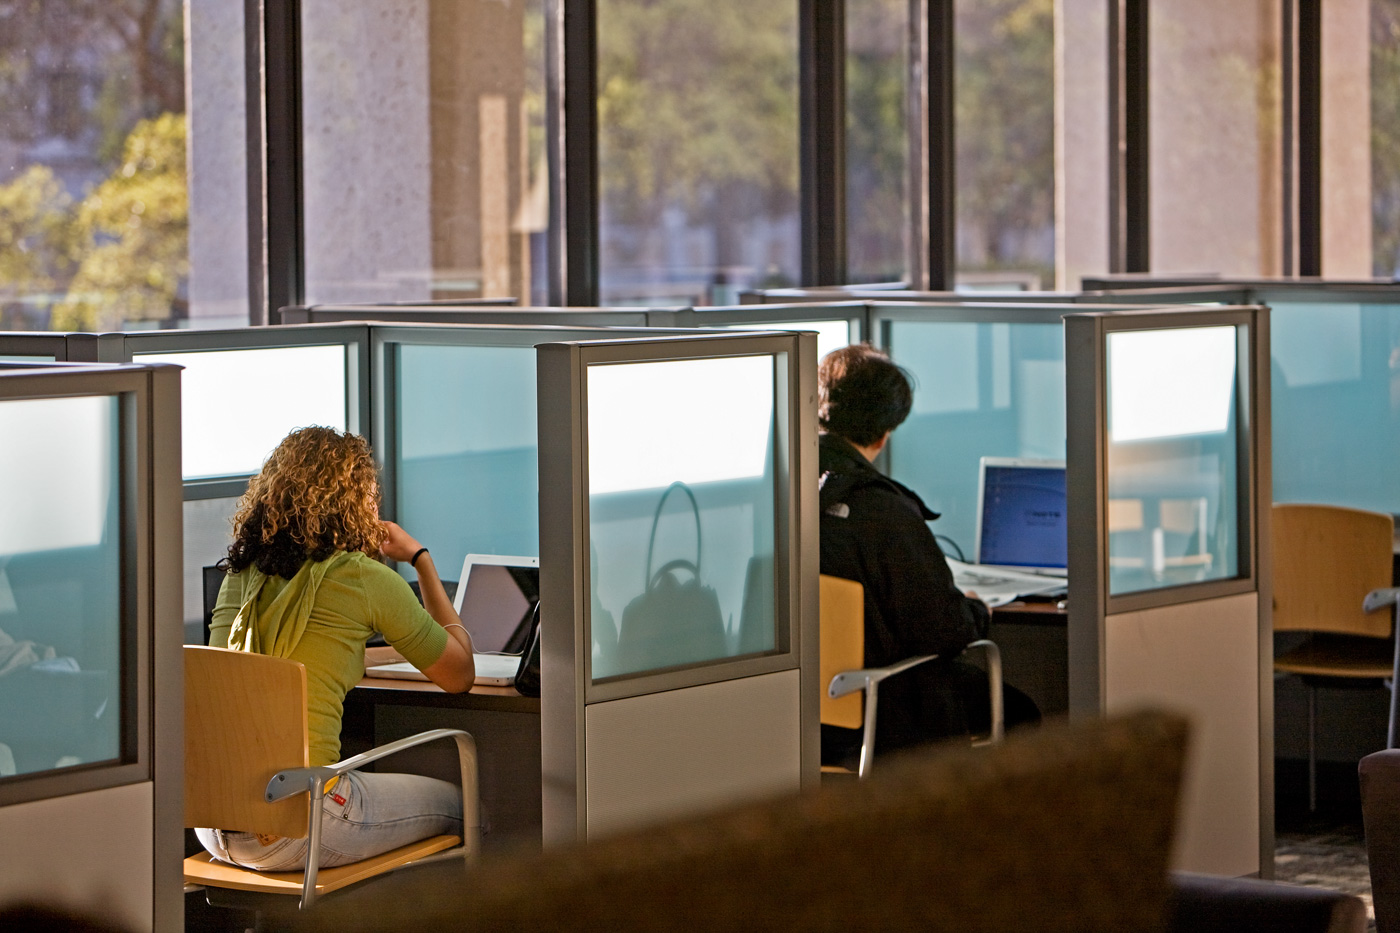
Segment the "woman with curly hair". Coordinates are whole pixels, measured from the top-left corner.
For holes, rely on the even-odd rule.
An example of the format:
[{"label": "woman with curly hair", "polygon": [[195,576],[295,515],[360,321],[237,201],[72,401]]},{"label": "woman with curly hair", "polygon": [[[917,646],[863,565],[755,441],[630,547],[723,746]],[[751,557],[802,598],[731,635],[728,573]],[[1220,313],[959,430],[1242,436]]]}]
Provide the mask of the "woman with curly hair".
[{"label": "woman with curly hair", "polygon": [[[376,632],[445,691],[464,692],[475,682],[472,643],[445,593],[428,550],[396,524],[379,520],[380,489],[370,447],[363,437],[322,427],[293,430],[270,455],[242,498],[234,522],[234,540],[222,565],[227,572],[213,615],[209,644],[300,661],[306,667],[311,766],[329,765],[339,759],[343,699],[363,675],[365,641]],[[453,784],[417,775],[349,772],[326,791],[320,864],[325,868],[357,861],[432,835],[461,832],[461,795]],[[258,870],[294,870],[304,867],[306,840],[198,828],[200,842],[218,859]],[[406,581],[376,556],[409,562],[417,573],[424,604],[420,605]]]}]

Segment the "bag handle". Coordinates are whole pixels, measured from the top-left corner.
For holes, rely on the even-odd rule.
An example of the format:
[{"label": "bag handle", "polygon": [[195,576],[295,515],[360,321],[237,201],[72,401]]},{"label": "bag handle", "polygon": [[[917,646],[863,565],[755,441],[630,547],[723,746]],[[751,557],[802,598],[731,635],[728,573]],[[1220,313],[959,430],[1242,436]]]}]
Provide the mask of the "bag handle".
[{"label": "bag handle", "polygon": [[[651,589],[652,575],[651,569],[656,532],[664,505],[671,492],[679,488],[689,499],[695,519],[696,531],[696,559],[694,565],[694,573],[698,581],[702,549],[701,524],[698,504],[693,493],[684,483],[678,481],[672,483],[663,493],[655,510],[649,539],[644,583],[645,589]],[[670,563],[663,569],[670,569]]]}]

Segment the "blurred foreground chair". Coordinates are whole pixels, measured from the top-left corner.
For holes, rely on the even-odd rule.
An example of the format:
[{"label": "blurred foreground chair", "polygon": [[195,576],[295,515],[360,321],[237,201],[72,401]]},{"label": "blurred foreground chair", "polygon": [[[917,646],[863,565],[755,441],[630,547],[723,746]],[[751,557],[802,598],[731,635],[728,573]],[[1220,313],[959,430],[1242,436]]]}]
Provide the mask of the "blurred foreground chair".
[{"label": "blurred foreground chair", "polygon": [[1400,749],[1389,749],[1365,756],[1359,763],[1359,776],[1365,836],[1372,890],[1372,897],[1378,933],[1400,933]]},{"label": "blurred foreground chair", "polygon": [[[937,658],[933,655],[913,657],[883,668],[864,668],[864,615],[863,586],[858,582],[828,575],[820,575],[820,683],[828,685],[821,699],[821,724],[862,730],[862,739],[856,773],[861,779],[870,775],[876,735],[879,684],[885,679]],[[991,640],[981,639],[967,646],[984,650],[990,694],[991,723],[989,735],[979,744],[995,744],[1004,738],[1004,718],[1001,658],[998,648]],[[823,772],[849,773],[846,768],[824,765]]]},{"label": "blurred foreground chair", "polygon": [[985,749],[952,746],[893,756],[871,780],[822,785],[820,790],[586,844],[563,846],[539,854],[477,863],[465,882],[449,883],[439,865],[410,869],[376,884],[377,890],[351,891],[298,920],[307,929],[330,931],[477,930],[606,930],[612,933],[707,930],[804,931],[848,929],[1072,933],[1158,929],[1170,892],[1168,862],[1186,739],[1183,719],[1143,712],[1114,720],[1050,725]]},{"label": "blurred foreground chair", "polygon": [[[1395,601],[1391,585],[1393,570],[1393,519],[1387,514],[1325,505],[1279,504],[1272,508],[1273,574],[1273,627],[1275,632],[1299,631],[1311,633],[1304,643],[1275,657],[1275,670],[1299,675],[1308,690],[1309,782],[1309,808],[1316,808],[1316,692],[1322,686],[1348,686],[1367,681],[1394,680],[1397,660],[1392,613],[1377,611]],[[1396,745],[1396,707],[1393,689],[1387,747]]]},{"label": "blurred foreground chair", "polygon": [[[460,845],[461,849],[447,855],[470,857],[476,852],[478,831],[476,747],[472,736],[459,730],[442,729],[421,733],[324,767],[308,767],[307,671],[299,662],[227,649],[185,646],[185,827],[210,827],[311,840],[306,872],[260,872],[219,862],[206,853],[191,856],[183,863],[186,884],[276,896],[256,902],[244,898],[233,906],[251,910],[296,895],[305,909],[319,896]],[[450,835],[435,836],[353,864],[318,871],[321,808],[318,804],[328,780],[410,747],[449,737],[457,742],[462,780],[465,839]]]}]

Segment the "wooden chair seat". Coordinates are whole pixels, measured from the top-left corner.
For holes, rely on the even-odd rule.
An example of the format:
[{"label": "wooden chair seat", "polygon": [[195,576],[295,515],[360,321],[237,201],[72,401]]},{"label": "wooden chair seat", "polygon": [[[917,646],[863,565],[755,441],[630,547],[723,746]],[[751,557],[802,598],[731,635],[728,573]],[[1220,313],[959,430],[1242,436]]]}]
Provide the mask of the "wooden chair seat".
[{"label": "wooden chair seat", "polygon": [[1276,657],[1275,670],[1298,675],[1364,679],[1380,679],[1391,677],[1394,661],[1394,643],[1391,639],[1358,637],[1327,637],[1319,634],[1298,647]]},{"label": "wooden chair seat", "polygon": [[[233,865],[214,859],[209,853],[200,853],[184,859],[184,883],[270,894],[302,895],[304,883],[304,872],[262,872]],[[462,844],[462,838],[454,835],[438,835],[412,843],[361,861],[336,867],[319,869],[314,888],[318,897],[379,874],[393,870]]]}]

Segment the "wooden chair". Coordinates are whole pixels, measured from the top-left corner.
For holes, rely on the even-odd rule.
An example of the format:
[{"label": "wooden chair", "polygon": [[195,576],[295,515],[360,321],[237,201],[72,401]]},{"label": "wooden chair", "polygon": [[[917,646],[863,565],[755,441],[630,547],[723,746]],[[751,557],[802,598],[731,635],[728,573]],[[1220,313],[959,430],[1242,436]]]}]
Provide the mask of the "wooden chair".
[{"label": "wooden chair", "polygon": [[[862,741],[856,775],[862,779],[870,774],[875,740],[879,685],[882,680],[939,657],[935,655],[913,657],[883,668],[864,668],[864,615],[863,586],[858,582],[827,575],[820,575],[820,680],[829,685],[821,701],[821,724],[862,730]],[[967,645],[985,650],[991,705],[991,732],[982,744],[1000,743],[1004,735],[1004,718],[1000,651],[991,640],[981,639]],[[824,765],[825,773],[849,773],[848,769]]]},{"label": "wooden chair", "polygon": [[[1395,602],[1395,591],[1390,589],[1393,571],[1393,520],[1388,514],[1324,505],[1276,504],[1272,516],[1273,576],[1273,630],[1311,632],[1307,641],[1275,658],[1275,670],[1299,675],[1309,692],[1309,808],[1316,805],[1316,689],[1330,682],[1395,679],[1397,659],[1392,615],[1376,611]],[[1395,746],[1396,720],[1395,697],[1393,688],[1387,746]]]},{"label": "wooden chair", "polygon": [[[325,767],[309,767],[306,669],[300,662],[227,649],[185,646],[185,826],[217,828],[297,838],[310,838],[305,872],[260,872],[223,863],[204,852],[184,860],[186,884],[300,897],[300,908],[309,907],[319,896],[460,845],[463,858],[475,855],[479,833],[476,748],[472,736],[459,730],[441,729],[420,733]],[[328,780],[407,748],[444,738],[456,740],[462,776],[464,837],[438,835],[353,864],[320,870],[318,866],[322,808],[318,805]]]}]

